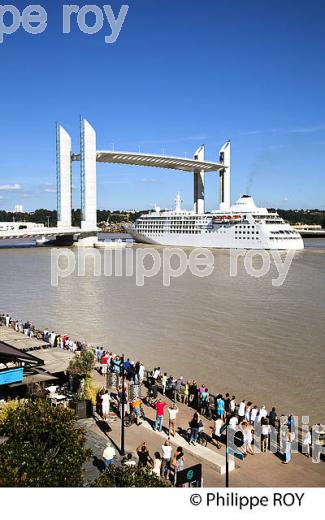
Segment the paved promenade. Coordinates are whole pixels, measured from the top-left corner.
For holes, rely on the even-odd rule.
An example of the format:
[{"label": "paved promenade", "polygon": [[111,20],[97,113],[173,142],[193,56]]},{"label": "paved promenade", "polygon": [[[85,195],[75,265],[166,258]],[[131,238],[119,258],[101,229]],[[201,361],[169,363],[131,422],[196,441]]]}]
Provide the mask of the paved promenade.
[{"label": "paved promenade", "polygon": [[[281,487],[292,486],[315,487],[325,486],[325,468],[323,460],[317,465],[300,453],[292,454],[292,461],[286,465],[282,464],[282,460],[276,455],[268,452],[249,455],[242,461],[236,460],[236,469],[230,472],[230,485],[241,487]],[[185,467],[202,462],[204,487],[224,487],[226,477],[218,472],[218,464],[220,456],[225,457],[225,445],[219,450],[209,442],[206,448],[199,446],[190,446],[183,437],[177,435],[174,439],[172,436],[170,440],[173,447],[182,446],[185,453]],[[168,414],[165,408],[164,433],[155,432],[152,427],[155,417],[155,409],[144,405],[146,420],[140,426],[134,425],[125,429],[125,451],[133,453],[136,457],[136,448],[145,440],[151,456],[157,451],[161,451],[160,447],[167,438]],[[96,435],[103,440],[108,438],[112,440],[118,449],[120,445],[121,421],[117,420],[109,423],[109,431],[104,433],[105,426],[101,420],[88,423],[88,430],[91,435]],[[184,430],[188,429],[188,423],[193,416],[194,410],[181,403],[176,403],[179,410],[177,418],[177,426]],[[99,386],[105,386],[105,378],[94,370],[94,382]],[[205,434],[212,434],[213,422],[203,418]],[[163,397],[167,404],[171,403],[170,399]],[[146,395],[145,387],[142,395]]]}]

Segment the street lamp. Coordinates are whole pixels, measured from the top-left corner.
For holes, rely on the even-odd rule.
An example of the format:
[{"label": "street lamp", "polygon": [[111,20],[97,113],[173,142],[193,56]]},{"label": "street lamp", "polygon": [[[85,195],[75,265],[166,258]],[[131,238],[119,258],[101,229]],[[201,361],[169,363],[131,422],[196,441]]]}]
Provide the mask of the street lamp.
[{"label": "street lamp", "polygon": [[125,440],[124,421],[125,401],[124,387],[125,381],[125,377],[124,358],[124,354],[122,354],[120,368],[122,372],[122,389],[121,396],[122,400],[121,413],[121,448],[120,452],[123,457],[125,454]]}]

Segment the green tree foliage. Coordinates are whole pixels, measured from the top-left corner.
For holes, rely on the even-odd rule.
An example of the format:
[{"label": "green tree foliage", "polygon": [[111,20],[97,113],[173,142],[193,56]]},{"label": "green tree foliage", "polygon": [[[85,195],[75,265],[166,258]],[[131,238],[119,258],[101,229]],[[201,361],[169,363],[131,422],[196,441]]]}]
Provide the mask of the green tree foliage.
[{"label": "green tree foliage", "polygon": [[170,487],[169,483],[159,478],[148,470],[137,467],[131,467],[123,466],[119,467],[114,465],[109,465],[94,482],[91,486],[98,487],[129,487],[127,488],[136,487],[142,488],[165,487]]},{"label": "green tree foliage", "polygon": [[9,410],[4,419],[0,424],[0,435],[4,436],[4,441],[0,445],[0,486],[21,487],[77,487],[83,485],[83,473],[82,466],[92,453],[85,446],[85,433],[81,429],[77,429],[75,425],[75,417],[73,412],[61,406],[54,407],[46,400],[38,399],[20,404],[15,409]]},{"label": "green tree foliage", "polygon": [[90,376],[93,369],[94,369],[96,360],[94,351],[90,349],[86,349],[88,350],[81,351],[80,354],[75,355],[73,359],[71,360],[69,365],[68,370],[72,375],[77,376],[81,378],[86,378]]}]

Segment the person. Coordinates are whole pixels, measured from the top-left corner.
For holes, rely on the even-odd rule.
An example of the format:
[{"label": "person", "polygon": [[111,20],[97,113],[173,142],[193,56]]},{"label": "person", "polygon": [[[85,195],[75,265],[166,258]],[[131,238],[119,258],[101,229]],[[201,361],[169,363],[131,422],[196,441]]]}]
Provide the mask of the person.
[{"label": "person", "polygon": [[161,446],[162,454],[162,459],[161,476],[166,479],[170,478],[169,477],[170,468],[172,453],[172,448],[170,443],[167,439],[164,444]]},{"label": "person", "polygon": [[134,383],[137,384],[141,384],[142,381],[140,377],[140,361],[138,361],[135,363],[134,370]]},{"label": "person", "polygon": [[123,466],[132,467],[136,466],[136,462],[133,458],[132,453],[128,453],[126,457],[122,460],[122,464]]},{"label": "person", "polygon": [[204,388],[203,392],[200,393],[200,410],[199,410],[201,415],[206,414],[208,409],[209,403],[209,393],[208,388]]},{"label": "person", "polygon": [[118,395],[118,403],[120,416],[123,420],[122,413],[122,404],[124,404],[124,414],[127,413],[128,407],[128,394],[126,389],[119,388]]},{"label": "person", "polygon": [[229,394],[230,393],[226,393],[225,395],[224,404],[225,413],[225,417],[226,419],[229,415],[230,411],[230,404],[231,400]]},{"label": "person", "polygon": [[169,436],[171,435],[174,437],[176,433],[176,421],[177,415],[179,411],[175,403],[172,403],[170,407],[168,407],[169,419]]},{"label": "person", "polygon": [[257,419],[260,423],[262,419],[263,418],[267,417],[268,414],[264,405],[260,408]]},{"label": "person", "polygon": [[255,404],[251,411],[250,418],[250,422],[253,427],[254,427],[258,412],[258,408]]},{"label": "person", "polygon": [[238,423],[238,419],[236,415],[234,414],[230,416],[229,421],[229,427],[234,430],[237,430]]},{"label": "person", "polygon": [[242,400],[239,405],[238,414],[238,418],[240,424],[243,420],[245,416],[246,403],[245,400]]},{"label": "person", "polygon": [[214,441],[215,439],[216,441],[216,445],[217,449],[220,449],[221,447],[221,429],[224,424],[224,422],[222,418],[218,415],[215,421],[214,428],[214,432],[212,437]]},{"label": "person", "polygon": [[173,400],[181,401],[182,399],[182,391],[183,377],[181,376],[176,380],[175,387],[175,399]]},{"label": "person", "polygon": [[306,455],[307,458],[311,457],[310,456],[310,450],[312,442],[311,432],[309,428],[308,430],[303,433],[302,446],[302,453]]},{"label": "person", "polygon": [[171,376],[169,376],[166,383],[166,395],[170,398],[174,397],[173,396],[173,388],[174,384],[173,381],[173,377]]},{"label": "person", "polygon": [[101,374],[106,377],[108,364],[109,357],[106,352],[103,352],[100,363],[101,363]]},{"label": "person", "polygon": [[182,402],[186,405],[188,404],[189,396],[189,382],[187,382],[184,387],[183,397],[183,401]]},{"label": "person", "polygon": [[189,424],[191,431],[189,443],[195,445],[195,442],[197,442],[199,433],[199,429],[200,425],[199,424],[199,420],[198,413],[194,413],[193,417]]},{"label": "person", "polygon": [[262,417],[261,422],[261,450],[262,452],[266,452],[269,446],[269,442],[270,428],[268,419],[266,417]]},{"label": "person", "polygon": [[250,423],[252,408],[252,402],[250,401],[248,401],[246,406],[245,413],[245,418],[246,422]]},{"label": "person", "polygon": [[319,463],[321,459],[321,456],[323,452],[325,430],[323,425],[319,423],[318,423],[313,427],[312,442],[312,452],[313,462]]},{"label": "person", "polygon": [[191,381],[189,385],[189,406],[195,408],[197,407],[198,391],[197,384],[195,381]]},{"label": "person", "polygon": [[55,346],[56,338],[56,334],[53,330],[50,335],[50,342],[49,340],[51,347],[53,347]]},{"label": "person", "polygon": [[184,465],[184,455],[182,447],[177,447],[176,451],[172,460],[171,465],[173,467],[174,471],[174,485],[176,485],[177,481],[177,473],[183,469]]},{"label": "person", "polygon": [[231,415],[235,413],[236,411],[236,399],[235,395],[233,395],[230,401],[230,413]]},{"label": "person", "polygon": [[288,427],[286,433],[285,452],[285,459],[283,462],[283,464],[287,464],[290,462],[291,458],[291,447],[292,437],[289,429]]},{"label": "person", "polygon": [[270,426],[274,427],[275,429],[276,425],[276,421],[277,419],[276,408],[274,407],[273,406],[269,414],[269,418],[268,416]]},{"label": "person", "polygon": [[243,437],[243,447],[244,453],[254,455],[254,452],[252,448],[253,437],[252,432],[252,427],[249,422],[249,421],[246,420],[242,422],[241,426]]},{"label": "person", "polygon": [[146,467],[149,465],[153,465],[153,461],[150,455],[146,445],[146,442],[143,442],[136,450],[138,457],[138,466],[141,467]]},{"label": "person", "polygon": [[107,442],[106,448],[105,448],[103,452],[103,456],[105,467],[107,467],[110,465],[115,464],[115,460],[114,459],[116,455],[115,449],[114,448],[110,442]]},{"label": "person", "polygon": [[217,405],[217,415],[224,419],[225,411],[224,406],[225,404],[223,398],[221,394],[218,394],[216,403]]},{"label": "person", "polygon": [[101,397],[101,405],[102,413],[104,420],[107,420],[110,410],[110,402],[111,398],[109,392],[106,390],[104,394]]},{"label": "person", "polygon": [[134,411],[136,424],[139,426],[143,423],[140,421],[141,415],[141,410],[142,400],[139,398],[134,397],[132,401],[130,403],[131,411]]},{"label": "person", "polygon": [[96,397],[96,410],[97,414],[101,416],[103,415],[102,406],[102,396],[103,392],[101,390],[97,392]]},{"label": "person", "polygon": [[162,393],[164,396],[166,392],[167,380],[167,373],[165,372],[161,379],[162,389]]},{"label": "person", "polygon": [[157,382],[160,375],[160,367],[156,367],[158,368],[155,368],[152,375],[153,379]]},{"label": "person", "polygon": [[138,370],[138,383],[141,385],[144,379],[145,373],[145,368],[143,363],[141,362],[140,362]]},{"label": "person", "polygon": [[157,431],[161,432],[163,428],[164,414],[164,409],[167,404],[167,403],[163,401],[159,398],[155,403],[154,405],[156,409],[156,419],[154,429]]},{"label": "person", "polygon": [[153,472],[156,476],[160,477],[161,474],[162,460],[161,456],[159,452],[155,452],[154,456],[152,474]]}]

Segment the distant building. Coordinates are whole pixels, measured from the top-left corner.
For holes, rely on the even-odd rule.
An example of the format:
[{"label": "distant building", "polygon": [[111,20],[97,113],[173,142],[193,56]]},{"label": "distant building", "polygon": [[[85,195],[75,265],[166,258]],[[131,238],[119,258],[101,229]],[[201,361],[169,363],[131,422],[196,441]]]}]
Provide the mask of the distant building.
[{"label": "distant building", "polygon": [[16,204],[15,207],[14,212],[17,213],[24,213],[24,209],[23,205],[19,204]]}]

